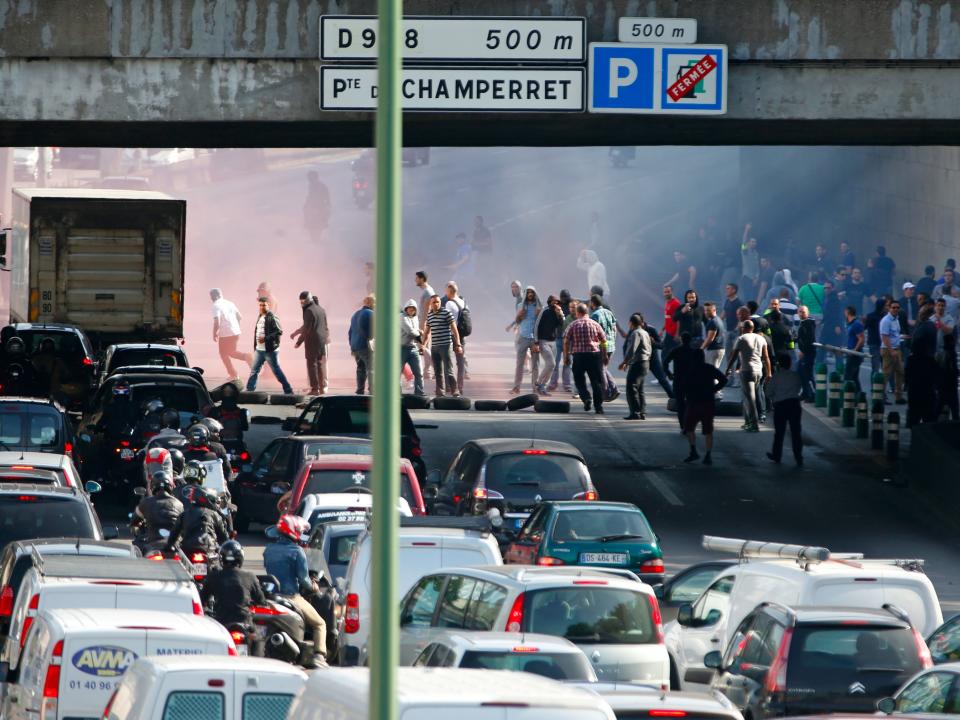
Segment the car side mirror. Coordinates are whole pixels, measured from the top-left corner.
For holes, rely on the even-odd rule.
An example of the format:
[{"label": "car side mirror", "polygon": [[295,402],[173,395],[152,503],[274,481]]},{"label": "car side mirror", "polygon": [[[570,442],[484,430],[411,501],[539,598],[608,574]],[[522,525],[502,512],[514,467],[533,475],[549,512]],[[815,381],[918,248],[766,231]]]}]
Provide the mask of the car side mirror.
[{"label": "car side mirror", "polygon": [[704,666],[710,669],[721,670],[722,658],[720,651],[710,651],[704,658]]},{"label": "car side mirror", "polygon": [[87,493],[89,494],[93,494],[101,492],[102,486],[98,482],[90,480],[86,482],[84,486]]},{"label": "car side mirror", "polygon": [[79,435],[79,439],[83,442],[88,444],[92,442],[92,436],[86,433],[82,433]]},{"label": "car side mirror", "polygon": [[885,697],[877,702],[876,706],[879,711],[887,715],[893,714],[896,708],[896,702],[894,698],[890,697]]},{"label": "car side mirror", "polygon": [[281,429],[286,432],[295,432],[298,427],[298,417],[288,417],[282,422]]},{"label": "car side mirror", "polygon": [[693,625],[693,609],[691,603],[685,603],[679,607],[676,619],[678,624],[681,626],[688,627]]},{"label": "car side mirror", "polygon": [[722,616],[722,612],[718,609],[711,609],[708,613],[702,624],[703,627],[708,627],[714,625],[718,623]]},{"label": "car side mirror", "polygon": [[144,497],[147,495],[146,488],[138,486],[132,490],[133,494],[139,497]]},{"label": "car side mirror", "polygon": [[119,538],[119,529],[114,525],[110,525],[103,527],[103,536],[105,540],[114,540]]},{"label": "car side mirror", "polygon": [[430,485],[422,489],[423,499],[428,502],[434,502],[438,499],[439,495],[439,488],[435,485]]}]

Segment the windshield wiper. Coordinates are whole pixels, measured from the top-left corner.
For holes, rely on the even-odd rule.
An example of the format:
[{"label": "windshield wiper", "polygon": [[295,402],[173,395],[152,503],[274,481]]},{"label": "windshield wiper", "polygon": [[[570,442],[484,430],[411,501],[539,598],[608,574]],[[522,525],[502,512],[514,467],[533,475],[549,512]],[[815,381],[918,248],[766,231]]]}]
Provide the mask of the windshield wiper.
[{"label": "windshield wiper", "polygon": [[857,672],[891,672],[900,673],[905,671],[905,668],[899,667],[881,667],[861,667],[857,668]]},{"label": "windshield wiper", "polygon": [[514,486],[524,486],[539,487],[540,483],[539,481],[514,481],[507,484]]},{"label": "windshield wiper", "polygon": [[563,637],[568,640],[572,642],[597,641],[601,640],[599,634],[595,633],[591,635],[567,635]]},{"label": "windshield wiper", "polygon": [[604,543],[621,540],[634,539],[645,539],[644,535],[629,533],[622,533],[624,534],[609,535],[598,538],[600,542]]}]

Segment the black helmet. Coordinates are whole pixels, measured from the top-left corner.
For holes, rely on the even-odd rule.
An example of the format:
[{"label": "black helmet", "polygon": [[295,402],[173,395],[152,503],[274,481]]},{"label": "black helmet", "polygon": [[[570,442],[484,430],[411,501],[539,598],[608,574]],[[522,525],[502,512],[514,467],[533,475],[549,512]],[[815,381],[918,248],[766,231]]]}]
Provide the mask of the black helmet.
[{"label": "black helmet", "polygon": [[158,413],[164,410],[165,405],[161,399],[157,398],[153,398],[145,403],[144,408],[145,412],[150,413]]},{"label": "black helmet", "polygon": [[198,422],[190,427],[187,432],[187,436],[190,442],[191,446],[197,447],[206,445],[210,438],[210,432],[206,426]]},{"label": "black helmet", "polygon": [[220,547],[219,554],[223,568],[241,568],[244,561],[244,552],[240,543],[235,540],[229,540]]},{"label": "black helmet", "polygon": [[179,412],[176,409],[170,408],[164,410],[161,416],[161,426],[164,428],[179,430],[180,422]]},{"label": "black helmet", "polygon": [[231,382],[227,382],[221,386],[221,394],[223,398],[230,397],[236,397],[240,392],[239,388],[235,383]]},{"label": "black helmet", "polygon": [[193,492],[191,499],[194,504],[200,507],[206,507],[212,509],[218,508],[218,495],[211,489],[200,487],[196,487]]},{"label": "black helmet", "polygon": [[25,345],[23,339],[18,336],[13,336],[7,340],[5,348],[7,353],[11,355],[23,355],[25,352]]},{"label": "black helmet", "polygon": [[191,460],[186,462],[183,473],[185,480],[189,483],[203,484],[207,474],[206,468],[199,460]]},{"label": "black helmet", "polygon": [[179,450],[175,448],[171,448],[169,451],[173,469],[174,476],[182,476],[185,468],[185,459],[183,453]]},{"label": "black helmet", "polygon": [[163,491],[170,493],[174,490],[175,485],[173,477],[169,471],[160,469],[154,472],[152,478],[152,487],[154,494]]},{"label": "black helmet", "polygon": [[224,426],[214,418],[204,417],[197,422],[199,424],[207,428],[211,437],[215,440],[219,440]]}]

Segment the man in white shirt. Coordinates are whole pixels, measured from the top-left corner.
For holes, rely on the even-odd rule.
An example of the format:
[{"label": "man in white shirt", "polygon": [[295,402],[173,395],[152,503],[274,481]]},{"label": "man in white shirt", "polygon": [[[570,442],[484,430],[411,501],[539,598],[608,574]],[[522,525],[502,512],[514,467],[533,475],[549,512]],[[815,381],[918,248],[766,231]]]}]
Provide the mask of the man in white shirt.
[{"label": "man in white shirt", "polygon": [[240,379],[231,359],[239,359],[252,366],[252,354],[238,351],[238,343],[241,332],[240,323],[243,317],[235,304],[223,297],[222,292],[219,288],[212,288],[209,293],[212,301],[213,329],[213,340],[218,343],[219,354],[227,372],[228,380],[239,382]]},{"label": "man in white shirt", "polygon": [[889,385],[892,378],[894,385],[896,404],[905,404],[904,391],[904,369],[901,348],[901,340],[899,314],[901,308],[899,301],[893,300],[890,304],[888,314],[881,319],[879,325],[879,333],[882,345],[881,346],[882,370],[885,377],[885,385]]}]

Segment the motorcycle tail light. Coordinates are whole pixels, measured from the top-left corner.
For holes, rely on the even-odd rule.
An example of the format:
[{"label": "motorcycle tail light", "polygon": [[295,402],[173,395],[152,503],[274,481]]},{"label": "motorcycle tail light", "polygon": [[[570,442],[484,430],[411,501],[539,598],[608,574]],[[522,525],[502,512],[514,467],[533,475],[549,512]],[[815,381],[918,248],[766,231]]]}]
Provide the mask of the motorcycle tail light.
[{"label": "motorcycle tail light", "polygon": [[190,557],[191,561],[196,563],[199,562],[205,562],[207,557],[202,553],[193,553]]}]

